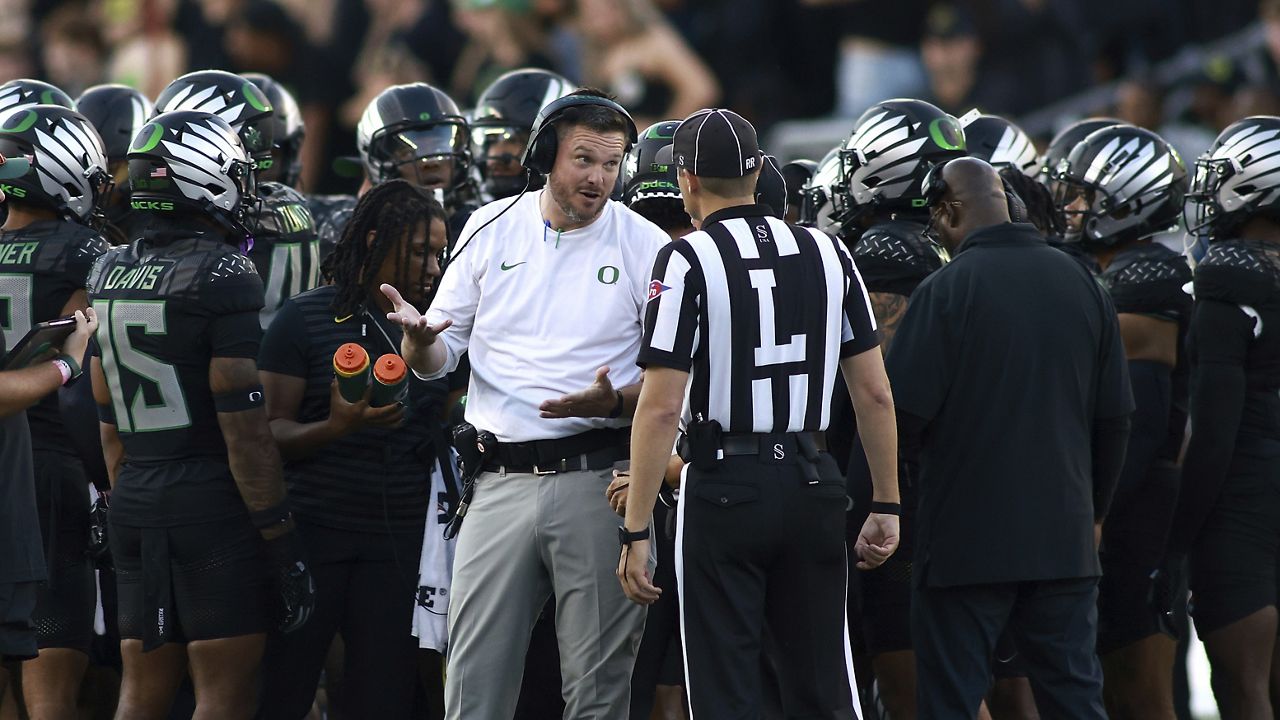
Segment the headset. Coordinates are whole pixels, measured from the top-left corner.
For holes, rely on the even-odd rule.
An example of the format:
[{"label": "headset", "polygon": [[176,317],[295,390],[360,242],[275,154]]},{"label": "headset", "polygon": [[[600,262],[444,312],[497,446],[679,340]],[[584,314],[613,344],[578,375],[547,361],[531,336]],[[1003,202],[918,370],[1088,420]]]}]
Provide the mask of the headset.
[{"label": "headset", "polygon": [[554,165],[558,142],[557,134],[549,129],[557,122],[565,111],[574,107],[591,106],[602,107],[617,112],[625,119],[628,130],[624,155],[638,140],[638,130],[630,114],[619,104],[607,98],[593,95],[569,95],[553,101],[544,107],[537,115],[530,131],[530,136],[521,163],[528,171],[545,175],[549,173]]},{"label": "headset", "polygon": [[526,176],[524,188],[497,214],[455,245],[441,269],[442,273],[471,242],[478,233],[517,204],[530,188],[533,174],[549,174],[555,162],[558,139],[556,133],[549,129],[558,121],[563,112],[572,107],[591,106],[601,107],[615,111],[625,119],[628,129],[626,145],[623,150],[624,156],[638,140],[638,130],[632,117],[621,105],[607,98],[593,95],[569,95],[553,101],[539,111],[530,130],[530,136],[521,160]]},{"label": "headset", "polygon": [[[958,157],[933,165],[926,174],[922,182],[922,193],[926,208],[930,209],[937,205],[948,190],[948,186],[944,178],[944,169],[950,163]],[[1011,222],[1018,223],[1027,222],[1028,212],[1024,201],[1005,178],[1000,177],[1006,196]]]}]

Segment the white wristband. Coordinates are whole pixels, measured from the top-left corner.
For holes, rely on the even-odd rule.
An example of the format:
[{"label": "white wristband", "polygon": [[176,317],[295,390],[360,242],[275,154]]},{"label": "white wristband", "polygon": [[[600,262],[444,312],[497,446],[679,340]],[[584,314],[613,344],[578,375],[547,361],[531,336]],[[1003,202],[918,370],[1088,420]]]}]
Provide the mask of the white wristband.
[{"label": "white wristband", "polygon": [[64,385],[72,378],[72,371],[69,365],[63,360],[59,359],[55,359],[51,361],[59,371],[62,377],[60,385]]}]

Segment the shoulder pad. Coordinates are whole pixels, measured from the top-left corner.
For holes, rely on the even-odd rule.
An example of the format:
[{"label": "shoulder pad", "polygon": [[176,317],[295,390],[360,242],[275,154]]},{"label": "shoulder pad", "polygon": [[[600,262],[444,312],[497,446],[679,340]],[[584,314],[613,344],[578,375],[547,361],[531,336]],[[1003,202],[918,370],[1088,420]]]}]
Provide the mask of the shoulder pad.
[{"label": "shoulder pad", "polygon": [[1118,312],[1159,315],[1175,321],[1185,319],[1190,310],[1191,300],[1182,287],[1192,279],[1191,269],[1182,256],[1163,246],[1154,243],[1121,250],[1099,278],[1110,293]]},{"label": "shoulder pad", "polygon": [[295,238],[301,243],[315,238],[317,230],[316,223],[306,198],[292,188],[279,183],[265,183],[259,187],[262,202],[256,213],[257,226],[255,236],[269,240],[279,238]]},{"label": "shoulder pad", "polygon": [[943,266],[943,253],[923,235],[924,224],[907,221],[892,221],[871,226],[852,244],[851,253],[869,291],[909,295],[922,279]]},{"label": "shoulder pad", "polygon": [[1205,256],[1197,266],[1194,275],[1194,284],[1196,296],[1240,304],[1260,305],[1280,301],[1280,245],[1251,241],[1234,240],[1211,244]]},{"label": "shoulder pad", "polygon": [[35,270],[40,272],[58,273],[69,267],[87,267],[109,249],[110,245],[97,230],[80,224],[63,220],[37,222],[19,230],[6,233],[11,238],[41,241],[41,250],[35,257]]}]

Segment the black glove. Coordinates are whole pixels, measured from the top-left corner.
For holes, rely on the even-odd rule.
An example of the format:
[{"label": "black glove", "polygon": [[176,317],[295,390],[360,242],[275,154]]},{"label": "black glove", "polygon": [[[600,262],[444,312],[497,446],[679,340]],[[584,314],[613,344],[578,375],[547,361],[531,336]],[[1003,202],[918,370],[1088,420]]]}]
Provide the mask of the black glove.
[{"label": "black glove", "polygon": [[107,518],[109,505],[108,497],[105,493],[101,493],[94,502],[89,513],[90,524],[89,531],[89,541],[87,552],[95,567],[99,569],[109,569],[113,566],[108,538],[108,522]]},{"label": "black glove", "polygon": [[293,632],[305,624],[314,610],[316,590],[299,538],[294,530],[264,542],[280,601],[278,608],[277,627],[283,633]]}]

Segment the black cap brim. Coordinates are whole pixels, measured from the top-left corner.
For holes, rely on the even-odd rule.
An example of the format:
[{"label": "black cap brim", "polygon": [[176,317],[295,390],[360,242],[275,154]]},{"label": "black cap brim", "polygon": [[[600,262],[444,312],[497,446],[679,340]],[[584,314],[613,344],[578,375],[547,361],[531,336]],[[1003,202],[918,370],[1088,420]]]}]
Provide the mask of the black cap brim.
[{"label": "black cap brim", "polygon": [[0,180],[5,180],[17,178],[27,174],[30,168],[30,161],[24,157],[6,157],[4,163],[0,165]]}]

